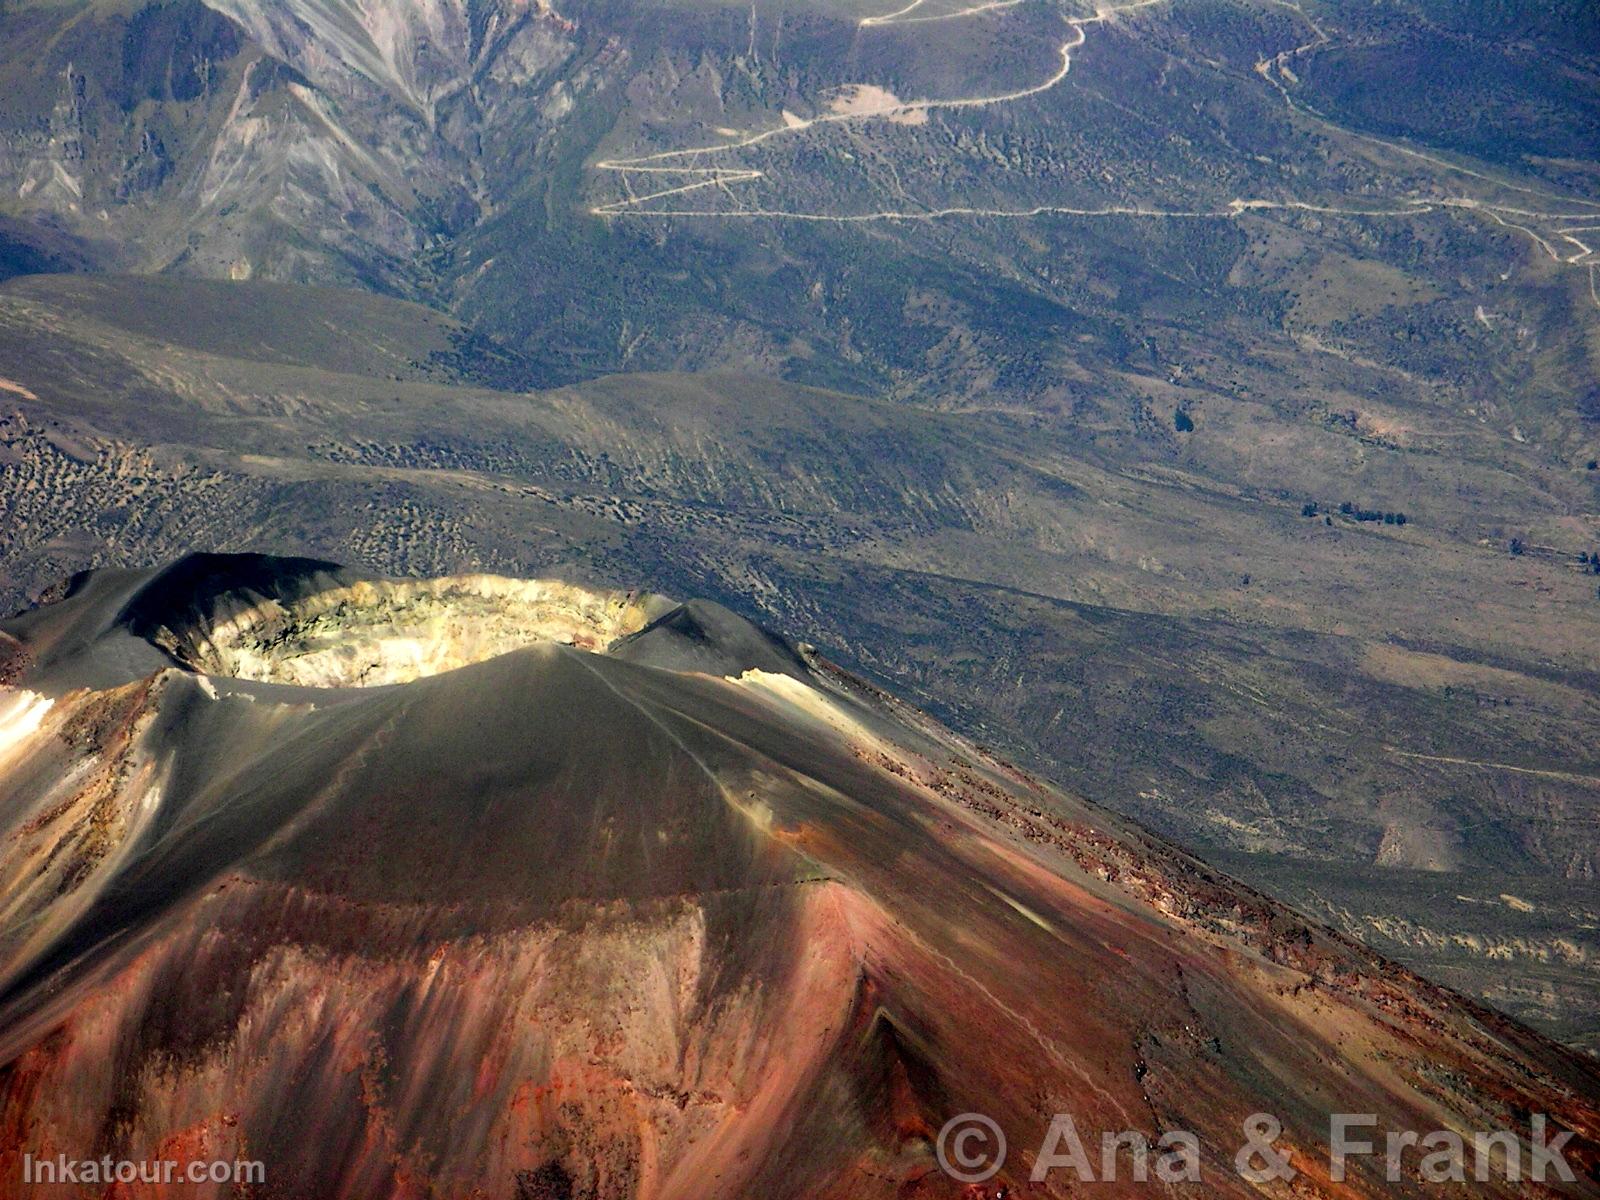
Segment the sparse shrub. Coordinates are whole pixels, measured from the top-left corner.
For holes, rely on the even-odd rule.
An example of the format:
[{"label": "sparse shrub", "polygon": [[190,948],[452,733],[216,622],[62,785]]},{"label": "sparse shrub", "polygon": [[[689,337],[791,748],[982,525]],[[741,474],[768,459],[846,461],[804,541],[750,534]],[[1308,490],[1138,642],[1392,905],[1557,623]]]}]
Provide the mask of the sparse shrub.
[{"label": "sparse shrub", "polygon": [[[1386,525],[1399,526],[1407,524],[1410,519],[1403,513],[1399,512],[1360,508],[1350,501],[1340,503],[1338,510],[1341,514],[1363,523],[1382,523]],[[1305,515],[1314,515],[1309,512]]]},{"label": "sparse shrub", "polygon": [[1182,408],[1177,408],[1174,414],[1174,421],[1175,429],[1179,432],[1190,432],[1194,430],[1195,426],[1191,416]]}]

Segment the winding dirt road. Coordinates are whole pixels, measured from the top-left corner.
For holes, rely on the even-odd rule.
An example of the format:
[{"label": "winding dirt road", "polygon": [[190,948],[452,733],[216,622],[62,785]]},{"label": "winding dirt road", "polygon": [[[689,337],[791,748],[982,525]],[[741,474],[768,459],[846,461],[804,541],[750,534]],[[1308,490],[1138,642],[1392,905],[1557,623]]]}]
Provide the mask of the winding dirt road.
[{"label": "winding dirt road", "polygon": [[[1560,204],[1561,210],[1536,209],[1496,203],[1475,196],[1397,197],[1387,204],[1324,204],[1295,199],[1240,196],[1216,207],[1180,208],[1121,204],[1096,207],[1046,204],[1015,208],[966,205],[840,213],[746,206],[733,188],[769,178],[756,167],[721,164],[713,161],[753,146],[802,135],[821,126],[926,118],[926,114],[1012,104],[1052,91],[1070,74],[1074,53],[1086,44],[1091,28],[1170,0],[1138,0],[1123,4],[1101,4],[1091,17],[1062,17],[1072,33],[1059,47],[1060,65],[1043,81],[1011,92],[938,99],[920,99],[800,118],[786,113],[784,124],[713,143],[593,163],[594,170],[621,174],[628,195],[590,208],[598,216],[720,220],[773,220],[841,224],[930,221],[958,218],[1024,219],[1046,216],[1172,220],[1232,220],[1257,212],[1303,212],[1354,219],[1412,219],[1444,211],[1473,212],[1527,237],[1554,262],[1588,269],[1591,298],[1600,309],[1596,251],[1577,235],[1600,230],[1600,202],[1559,197],[1488,175],[1388,140],[1339,128],[1343,132],[1443,170]],[[1296,112],[1326,125],[1333,122],[1296,101],[1282,81],[1296,79],[1288,62],[1331,44],[1332,37],[1291,0],[1264,0],[1297,13],[1314,34],[1308,42],[1255,65],[1257,74],[1276,89]],[[862,29],[976,17],[1017,6],[1025,0],[994,0],[949,12],[923,14],[929,0],[914,0],[897,11],[861,19]],[[732,200],[732,208],[661,207],[656,202],[714,188]],[[635,178],[680,181],[636,194],[631,185]]]}]

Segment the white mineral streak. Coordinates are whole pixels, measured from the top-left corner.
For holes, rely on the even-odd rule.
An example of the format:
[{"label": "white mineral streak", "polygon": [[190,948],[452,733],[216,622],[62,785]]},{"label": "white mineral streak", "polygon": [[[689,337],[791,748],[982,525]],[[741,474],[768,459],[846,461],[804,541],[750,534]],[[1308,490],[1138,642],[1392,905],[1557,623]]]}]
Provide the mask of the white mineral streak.
[{"label": "white mineral streak", "polygon": [[7,760],[11,753],[39,729],[45,716],[53,706],[55,701],[26,690],[16,689],[0,689],[0,764]]},{"label": "white mineral streak", "polygon": [[732,681],[760,695],[793,713],[828,727],[854,742],[880,742],[870,729],[826,693],[789,675],[750,668]]}]

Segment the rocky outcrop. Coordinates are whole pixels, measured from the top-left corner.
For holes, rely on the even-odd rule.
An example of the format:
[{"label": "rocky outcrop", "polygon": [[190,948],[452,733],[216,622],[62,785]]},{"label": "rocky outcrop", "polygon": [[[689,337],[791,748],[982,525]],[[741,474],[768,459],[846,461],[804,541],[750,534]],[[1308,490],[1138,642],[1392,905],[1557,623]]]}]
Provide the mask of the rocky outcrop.
[{"label": "rocky outcrop", "polygon": [[22,32],[37,39],[43,58],[8,60],[1,69],[27,81],[37,119],[0,130],[0,188],[20,215],[119,243],[126,249],[110,261],[147,270],[174,267],[216,277],[343,281],[415,293],[429,278],[421,259],[492,209],[483,160],[507,153],[508,139],[534,143],[571,102],[573,85],[560,70],[574,53],[570,24],[546,7],[517,0],[432,0],[428,3],[257,3],[253,0],[188,1],[136,10],[131,17],[96,11],[60,30],[34,12],[19,18]]},{"label": "rocky outcrop", "polygon": [[245,679],[317,687],[377,686],[408,682],[486,660],[540,642],[555,642],[597,652],[638,631],[670,605],[656,596],[597,592],[556,581],[521,581],[488,576],[468,576],[443,580],[359,582],[318,592],[287,604],[267,597],[210,615],[205,624],[164,630],[157,641],[193,670]]}]

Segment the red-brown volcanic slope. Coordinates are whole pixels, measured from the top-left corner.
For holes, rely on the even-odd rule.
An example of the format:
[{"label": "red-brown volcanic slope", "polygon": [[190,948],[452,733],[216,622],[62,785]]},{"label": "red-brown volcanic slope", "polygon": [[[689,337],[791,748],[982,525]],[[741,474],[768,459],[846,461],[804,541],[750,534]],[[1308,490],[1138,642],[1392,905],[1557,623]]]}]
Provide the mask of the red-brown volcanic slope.
[{"label": "red-brown volcanic slope", "polygon": [[[603,653],[542,641],[464,667],[383,687],[290,687],[271,681],[289,658],[364,638],[349,663],[406,658],[410,607],[395,585],[361,585],[291,638],[283,614],[352,583],[316,564],[204,559],[161,574],[95,576],[0,639],[0,1196],[22,1196],[21,1156],[262,1160],[268,1180],[249,1195],[309,1197],[882,1197],[1134,1195],[1160,1186],[1027,1179],[1051,1113],[1071,1113],[1097,1161],[1099,1131],[1193,1129],[1202,1140],[1204,1181],[1176,1194],[1338,1196],[1449,1195],[1416,1182],[1385,1183],[1367,1160],[1344,1185],[1326,1179],[1328,1113],[1375,1112],[1385,1129],[1527,1129],[1530,1112],[1580,1134],[1567,1153],[1581,1177],[1558,1194],[1595,1195],[1600,1079],[1591,1065],[1317,928],[1113,817],[999,763],[905,708],[707,604],[677,609]],[[1013,1147],[1006,1170],[983,1188],[964,1189],[936,1166],[932,1142],[946,1118],[973,1110],[995,1118]],[[1300,1183],[1257,1191],[1233,1173],[1242,1120],[1261,1109],[1283,1118]],[[268,669],[255,682],[206,674],[232,638]],[[1537,1187],[1487,1183],[1456,1190],[1467,1195],[1540,1195]],[[468,623],[430,613],[429,636],[458,637]],[[659,616],[665,607],[622,597],[608,611]]]}]

